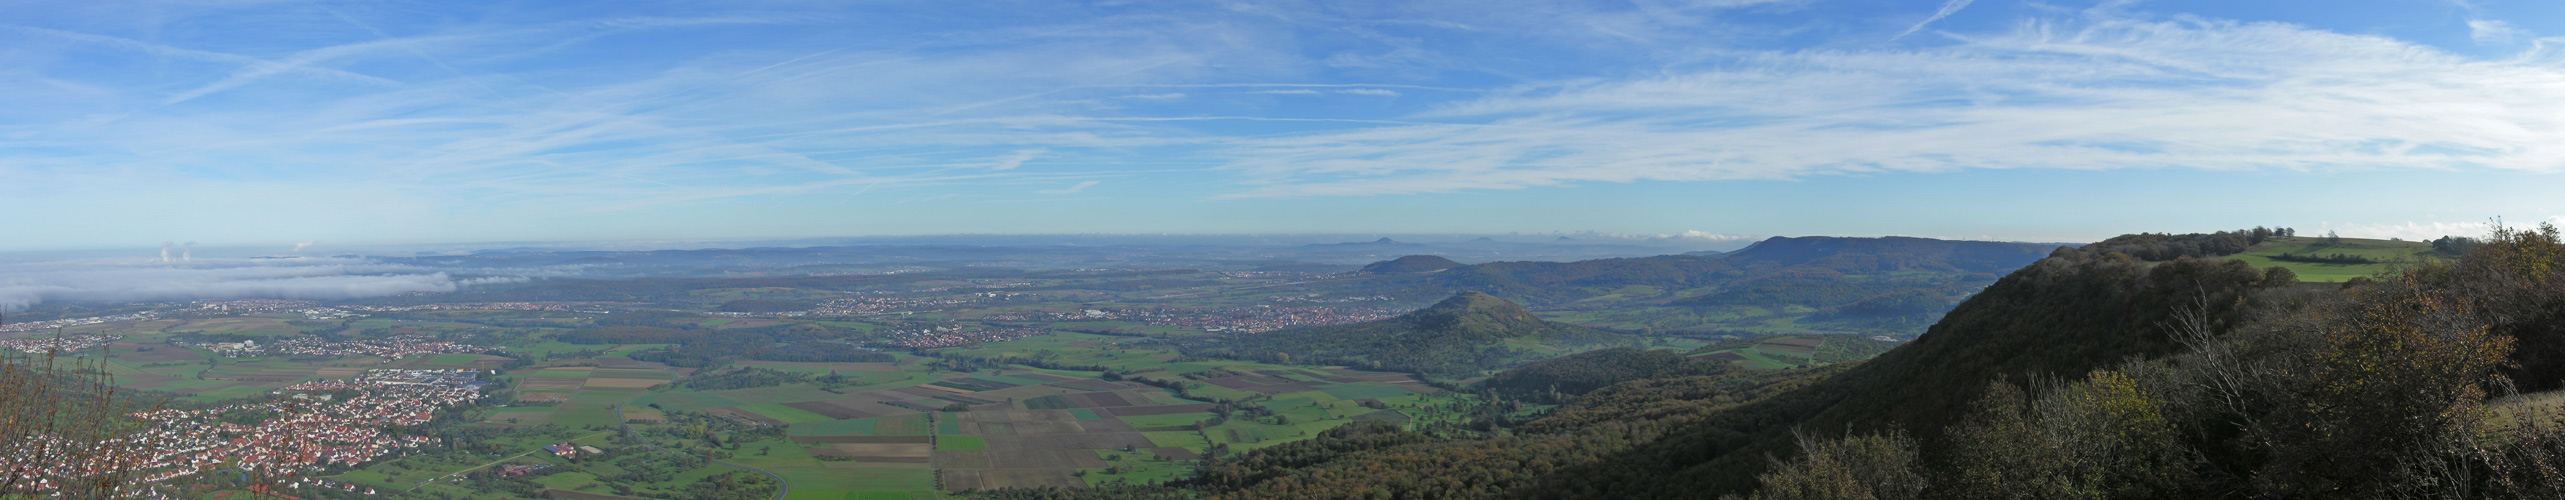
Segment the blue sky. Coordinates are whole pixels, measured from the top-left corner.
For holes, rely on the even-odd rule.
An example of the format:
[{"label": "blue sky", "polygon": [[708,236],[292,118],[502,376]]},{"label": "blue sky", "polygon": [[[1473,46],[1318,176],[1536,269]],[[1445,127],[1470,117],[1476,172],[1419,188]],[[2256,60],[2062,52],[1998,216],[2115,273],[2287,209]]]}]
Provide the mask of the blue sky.
[{"label": "blue sky", "polygon": [[2138,231],[2198,231],[2266,224],[2410,238],[2479,233],[2490,216],[2523,223],[2565,216],[2565,45],[2565,2],[2418,0],[2053,1],[1654,0],[1635,2],[311,2],[11,2],[0,5],[0,210],[10,221],[0,249],[151,247],[172,239],[233,246],[764,238],[963,233],[1476,233],[1582,231],[1631,234],[1880,235],[2079,241]]}]

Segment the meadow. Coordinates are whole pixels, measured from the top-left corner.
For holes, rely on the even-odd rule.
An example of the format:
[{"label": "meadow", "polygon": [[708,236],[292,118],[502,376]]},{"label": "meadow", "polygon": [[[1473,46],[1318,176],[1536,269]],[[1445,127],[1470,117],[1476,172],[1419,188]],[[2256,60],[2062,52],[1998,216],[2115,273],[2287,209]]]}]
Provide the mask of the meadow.
[{"label": "meadow", "polygon": [[[2430,243],[2387,240],[2344,238],[2329,240],[2324,237],[2276,237],[2255,246],[2243,254],[2227,257],[2249,263],[2258,268],[2286,267],[2296,274],[2301,282],[2344,282],[2353,278],[2370,277],[2394,271],[2401,266],[2440,259],[2434,252]],[[2369,259],[2376,263],[2358,264],[2338,264],[2283,261],[2274,258],[2283,254],[2306,256],[2328,256],[2338,254]]]}]

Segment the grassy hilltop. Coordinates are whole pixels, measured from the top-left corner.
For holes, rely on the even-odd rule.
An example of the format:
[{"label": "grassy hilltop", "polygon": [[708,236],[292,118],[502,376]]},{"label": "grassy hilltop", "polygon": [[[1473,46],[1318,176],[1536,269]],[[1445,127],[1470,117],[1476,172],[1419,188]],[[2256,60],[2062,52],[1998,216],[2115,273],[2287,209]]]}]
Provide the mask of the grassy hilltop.
[{"label": "grassy hilltop", "polygon": [[[2430,243],[2372,239],[2301,237],[2275,237],[2253,247],[2247,252],[2229,257],[2262,268],[2276,266],[2288,268],[2303,282],[2341,282],[2358,277],[2372,277],[2401,265],[2448,258],[2446,254],[2437,252]],[[2324,256],[2341,255],[2371,260],[2373,263],[2345,264],[2279,260],[2283,254],[2299,256]]]}]

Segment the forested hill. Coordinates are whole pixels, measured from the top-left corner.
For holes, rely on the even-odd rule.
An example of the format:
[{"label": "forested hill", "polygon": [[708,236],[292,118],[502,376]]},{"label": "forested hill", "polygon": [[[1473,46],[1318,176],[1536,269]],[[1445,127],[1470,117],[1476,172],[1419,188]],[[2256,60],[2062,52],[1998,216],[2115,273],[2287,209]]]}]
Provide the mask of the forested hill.
[{"label": "forested hill", "polygon": [[[1919,339],[1869,361],[1794,372],[1747,371],[1699,374],[1668,370],[1672,377],[1631,380],[1582,396],[1510,437],[1415,444],[1349,453],[1293,471],[1264,474],[1275,479],[1236,485],[1229,498],[1292,498],[1291,491],[1330,491],[1345,496],[1468,498],[1695,498],[1750,491],[1774,457],[1787,459],[1798,453],[1793,431],[1826,437],[1901,429],[1927,436],[1959,419],[1992,382],[2076,379],[2089,371],[2179,351],[2162,325],[2185,306],[2206,304],[2211,323],[2228,326],[2262,308],[2270,295],[2296,290],[2284,272],[2271,276],[2236,261],[2185,259],[2151,262],[2115,252],[2058,248],[2050,256],[2005,277],[1956,308]],[[1474,493],[1426,492],[1434,484],[1403,479],[1422,476],[1471,478]],[[1329,471],[1405,471],[1347,475]]]},{"label": "forested hill", "polygon": [[1602,295],[1611,290],[1632,286],[1643,286],[1673,290],[1712,286],[1743,275],[1735,268],[1710,258],[1690,256],[1661,256],[1657,257],[1604,259],[1570,262],[1495,262],[1450,268],[1433,274],[1387,277],[1389,286],[1410,289],[1417,294],[1441,294],[1467,290],[1478,291],[1528,303],[1546,304],[1572,301]]},{"label": "forested hill", "polygon": [[1774,237],[1719,257],[1726,262],[1743,267],[1785,267],[1810,266],[1857,274],[1917,270],[1954,272],[2007,273],[2045,257],[2057,245],[2001,242],[1944,240],[1908,237],[1856,238],[1831,237]]},{"label": "forested hill", "polygon": [[1446,376],[1466,376],[1589,348],[1636,344],[1636,338],[1578,326],[1545,321],[1517,304],[1479,292],[1462,292],[1432,306],[1385,320],[1336,326],[1292,329],[1238,336],[1218,347],[1237,357],[1309,363],[1335,363]]},{"label": "forested hill", "polygon": [[1396,274],[1434,272],[1462,266],[1464,265],[1443,257],[1431,255],[1410,255],[1391,260],[1373,263],[1365,266],[1359,271],[1365,274]]},{"label": "forested hill", "polygon": [[[1497,262],[1453,267],[1429,274],[1381,277],[1386,285],[1410,290],[1409,294],[1435,294],[1474,289],[1529,304],[1549,305],[1583,300],[1641,287],[1658,291],[1657,302],[1718,294],[1776,276],[1790,286],[1841,289],[1811,302],[1749,304],[1777,309],[1790,305],[1820,308],[1851,303],[1878,296],[1920,289],[1937,289],[1948,295],[1965,295],[1951,286],[1975,278],[1979,287],[1996,276],[2039,259],[2055,246],[2021,243],[1939,240],[1919,238],[1775,237],[1736,252],[1707,255],[1676,255],[1563,262]],[[1369,269],[1403,269],[1419,263],[1404,259],[1373,264]],[[1714,306],[1733,301],[1712,300]],[[1790,294],[1795,299],[1809,294]]]},{"label": "forested hill", "polygon": [[[1721,498],[1759,499],[2210,498],[2565,498],[2565,414],[2557,413],[2565,372],[2565,233],[2545,224],[2534,230],[2499,228],[2453,261],[2426,261],[2361,282],[2316,286],[2298,284],[2291,270],[2214,257],[2251,244],[2251,233],[2135,236],[2053,254],[2003,278],[1956,308],[1918,339],[1871,360],[1799,370],[1693,371],[1670,355],[1617,349],[1547,362],[1490,378],[1490,383],[1570,399],[1536,421],[1488,435],[1432,436],[1384,425],[1352,426],[1216,462],[1175,498]],[[1624,380],[1577,396],[1585,384]],[[1128,497],[1110,489],[1094,499]]]}]

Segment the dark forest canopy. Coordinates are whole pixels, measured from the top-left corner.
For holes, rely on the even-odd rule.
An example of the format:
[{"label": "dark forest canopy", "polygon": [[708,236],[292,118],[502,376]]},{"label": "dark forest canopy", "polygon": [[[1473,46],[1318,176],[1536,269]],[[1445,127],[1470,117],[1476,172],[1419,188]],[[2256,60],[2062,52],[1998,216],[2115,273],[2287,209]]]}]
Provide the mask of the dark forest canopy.
[{"label": "dark forest canopy", "polygon": [[1431,255],[1410,255],[1387,261],[1376,262],[1363,267],[1360,271],[1365,274],[1399,274],[1433,272],[1462,266],[1464,265],[1443,257]]},{"label": "dark forest canopy", "polygon": [[2103,253],[2116,253],[2150,261],[2168,261],[2183,257],[2204,258],[2239,254],[2271,238],[2294,236],[2296,231],[2290,228],[2257,228],[2209,233],[2176,234],[2141,233],[2120,236],[2088,245],[2084,248]]},{"label": "dark forest canopy", "polygon": [[1556,404],[1605,387],[1631,380],[1724,374],[1733,369],[1733,364],[1722,360],[1695,359],[1670,351],[1621,347],[1591,351],[1531,363],[1492,375],[1481,384],[1490,393],[1541,403]]},{"label": "dark forest canopy", "polygon": [[1817,267],[1853,274],[1915,270],[1993,273],[2007,272],[2038,260],[2057,245],[2024,243],[1944,240],[1907,237],[1858,238],[1840,237],[1774,237],[1719,257],[1724,261],[1746,267]]}]

